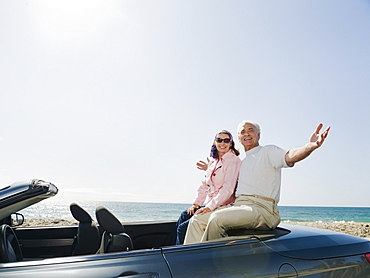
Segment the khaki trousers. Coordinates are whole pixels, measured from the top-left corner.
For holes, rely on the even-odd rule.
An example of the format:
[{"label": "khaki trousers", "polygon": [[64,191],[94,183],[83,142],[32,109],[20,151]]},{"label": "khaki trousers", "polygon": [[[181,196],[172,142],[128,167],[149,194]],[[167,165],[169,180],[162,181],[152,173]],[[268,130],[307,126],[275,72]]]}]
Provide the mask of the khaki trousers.
[{"label": "khaki trousers", "polygon": [[226,231],[230,229],[237,229],[241,228],[248,229],[258,229],[267,230],[275,228],[280,222],[280,218],[277,206],[270,201],[264,200],[260,198],[251,196],[244,196],[242,195],[237,198],[234,204],[221,207],[209,213],[195,215],[191,218],[185,238],[184,244],[191,244],[219,238],[227,236]]}]

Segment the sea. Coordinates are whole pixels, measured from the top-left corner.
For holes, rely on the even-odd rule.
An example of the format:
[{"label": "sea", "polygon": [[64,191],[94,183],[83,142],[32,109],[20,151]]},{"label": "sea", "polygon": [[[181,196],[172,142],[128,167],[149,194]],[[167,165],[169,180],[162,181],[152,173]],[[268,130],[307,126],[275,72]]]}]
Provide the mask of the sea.
[{"label": "sea", "polygon": [[[191,206],[191,204],[163,203],[120,202],[110,202],[85,201],[77,203],[82,207],[95,219],[95,209],[99,206],[103,206],[113,213],[116,217],[122,221],[160,221],[177,220],[181,212]],[[302,222],[365,222],[370,223],[370,207],[325,207],[303,206],[279,206],[280,215],[282,221]],[[24,215],[26,219],[33,218],[40,218],[73,220],[69,207],[70,203],[66,202],[55,201],[50,198],[20,211]]]}]

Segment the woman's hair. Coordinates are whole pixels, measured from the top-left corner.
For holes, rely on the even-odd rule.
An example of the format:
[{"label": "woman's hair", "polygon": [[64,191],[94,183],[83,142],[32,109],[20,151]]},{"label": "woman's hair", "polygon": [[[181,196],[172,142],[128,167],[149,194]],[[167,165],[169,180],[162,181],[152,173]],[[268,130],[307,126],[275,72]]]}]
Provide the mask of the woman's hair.
[{"label": "woman's hair", "polygon": [[[231,141],[230,142],[231,144],[230,149],[234,152],[237,157],[240,153],[239,151],[235,149],[235,142],[234,142],[232,134],[228,131],[227,130],[223,130],[219,132],[216,135],[214,140],[218,137],[216,136],[220,134],[224,134],[228,135]],[[210,156],[216,159],[220,158],[219,157],[218,151],[216,146],[213,142],[212,148],[211,146]]]}]

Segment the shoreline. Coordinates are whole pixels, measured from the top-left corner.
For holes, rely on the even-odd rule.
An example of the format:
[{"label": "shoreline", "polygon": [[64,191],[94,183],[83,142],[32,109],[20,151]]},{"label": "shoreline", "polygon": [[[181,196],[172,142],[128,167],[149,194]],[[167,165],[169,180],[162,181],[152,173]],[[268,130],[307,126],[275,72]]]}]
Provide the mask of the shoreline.
[{"label": "shoreline", "polygon": [[[280,222],[282,223],[296,225],[315,227],[317,228],[326,229],[348,234],[363,238],[366,238],[370,240],[370,223],[362,222],[302,222],[284,221]],[[25,219],[24,223],[19,227],[28,227],[45,226],[68,225],[77,225],[77,220],[53,219],[37,219]]]}]

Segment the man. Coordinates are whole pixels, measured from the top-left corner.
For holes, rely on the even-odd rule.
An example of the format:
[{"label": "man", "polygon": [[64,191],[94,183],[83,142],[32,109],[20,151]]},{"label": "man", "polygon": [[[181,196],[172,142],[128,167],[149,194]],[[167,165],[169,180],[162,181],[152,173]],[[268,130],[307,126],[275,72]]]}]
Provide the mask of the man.
[{"label": "man", "polygon": [[310,138],[309,143],[302,146],[285,151],[277,146],[271,145],[259,146],[260,132],[260,128],[258,124],[250,121],[242,121],[238,127],[238,138],[246,151],[246,155],[240,167],[239,178],[236,193],[236,200],[234,204],[220,208],[212,212],[197,214],[190,221],[184,244],[188,244],[206,241],[222,237],[227,235],[226,231],[232,229],[274,229],[280,222],[280,216],[277,208],[277,204],[280,198],[281,176],[281,168],[293,167],[295,163],[304,159],[323,144],[331,127],[326,128],[324,132],[320,133],[320,129],[324,126],[320,123]]}]

